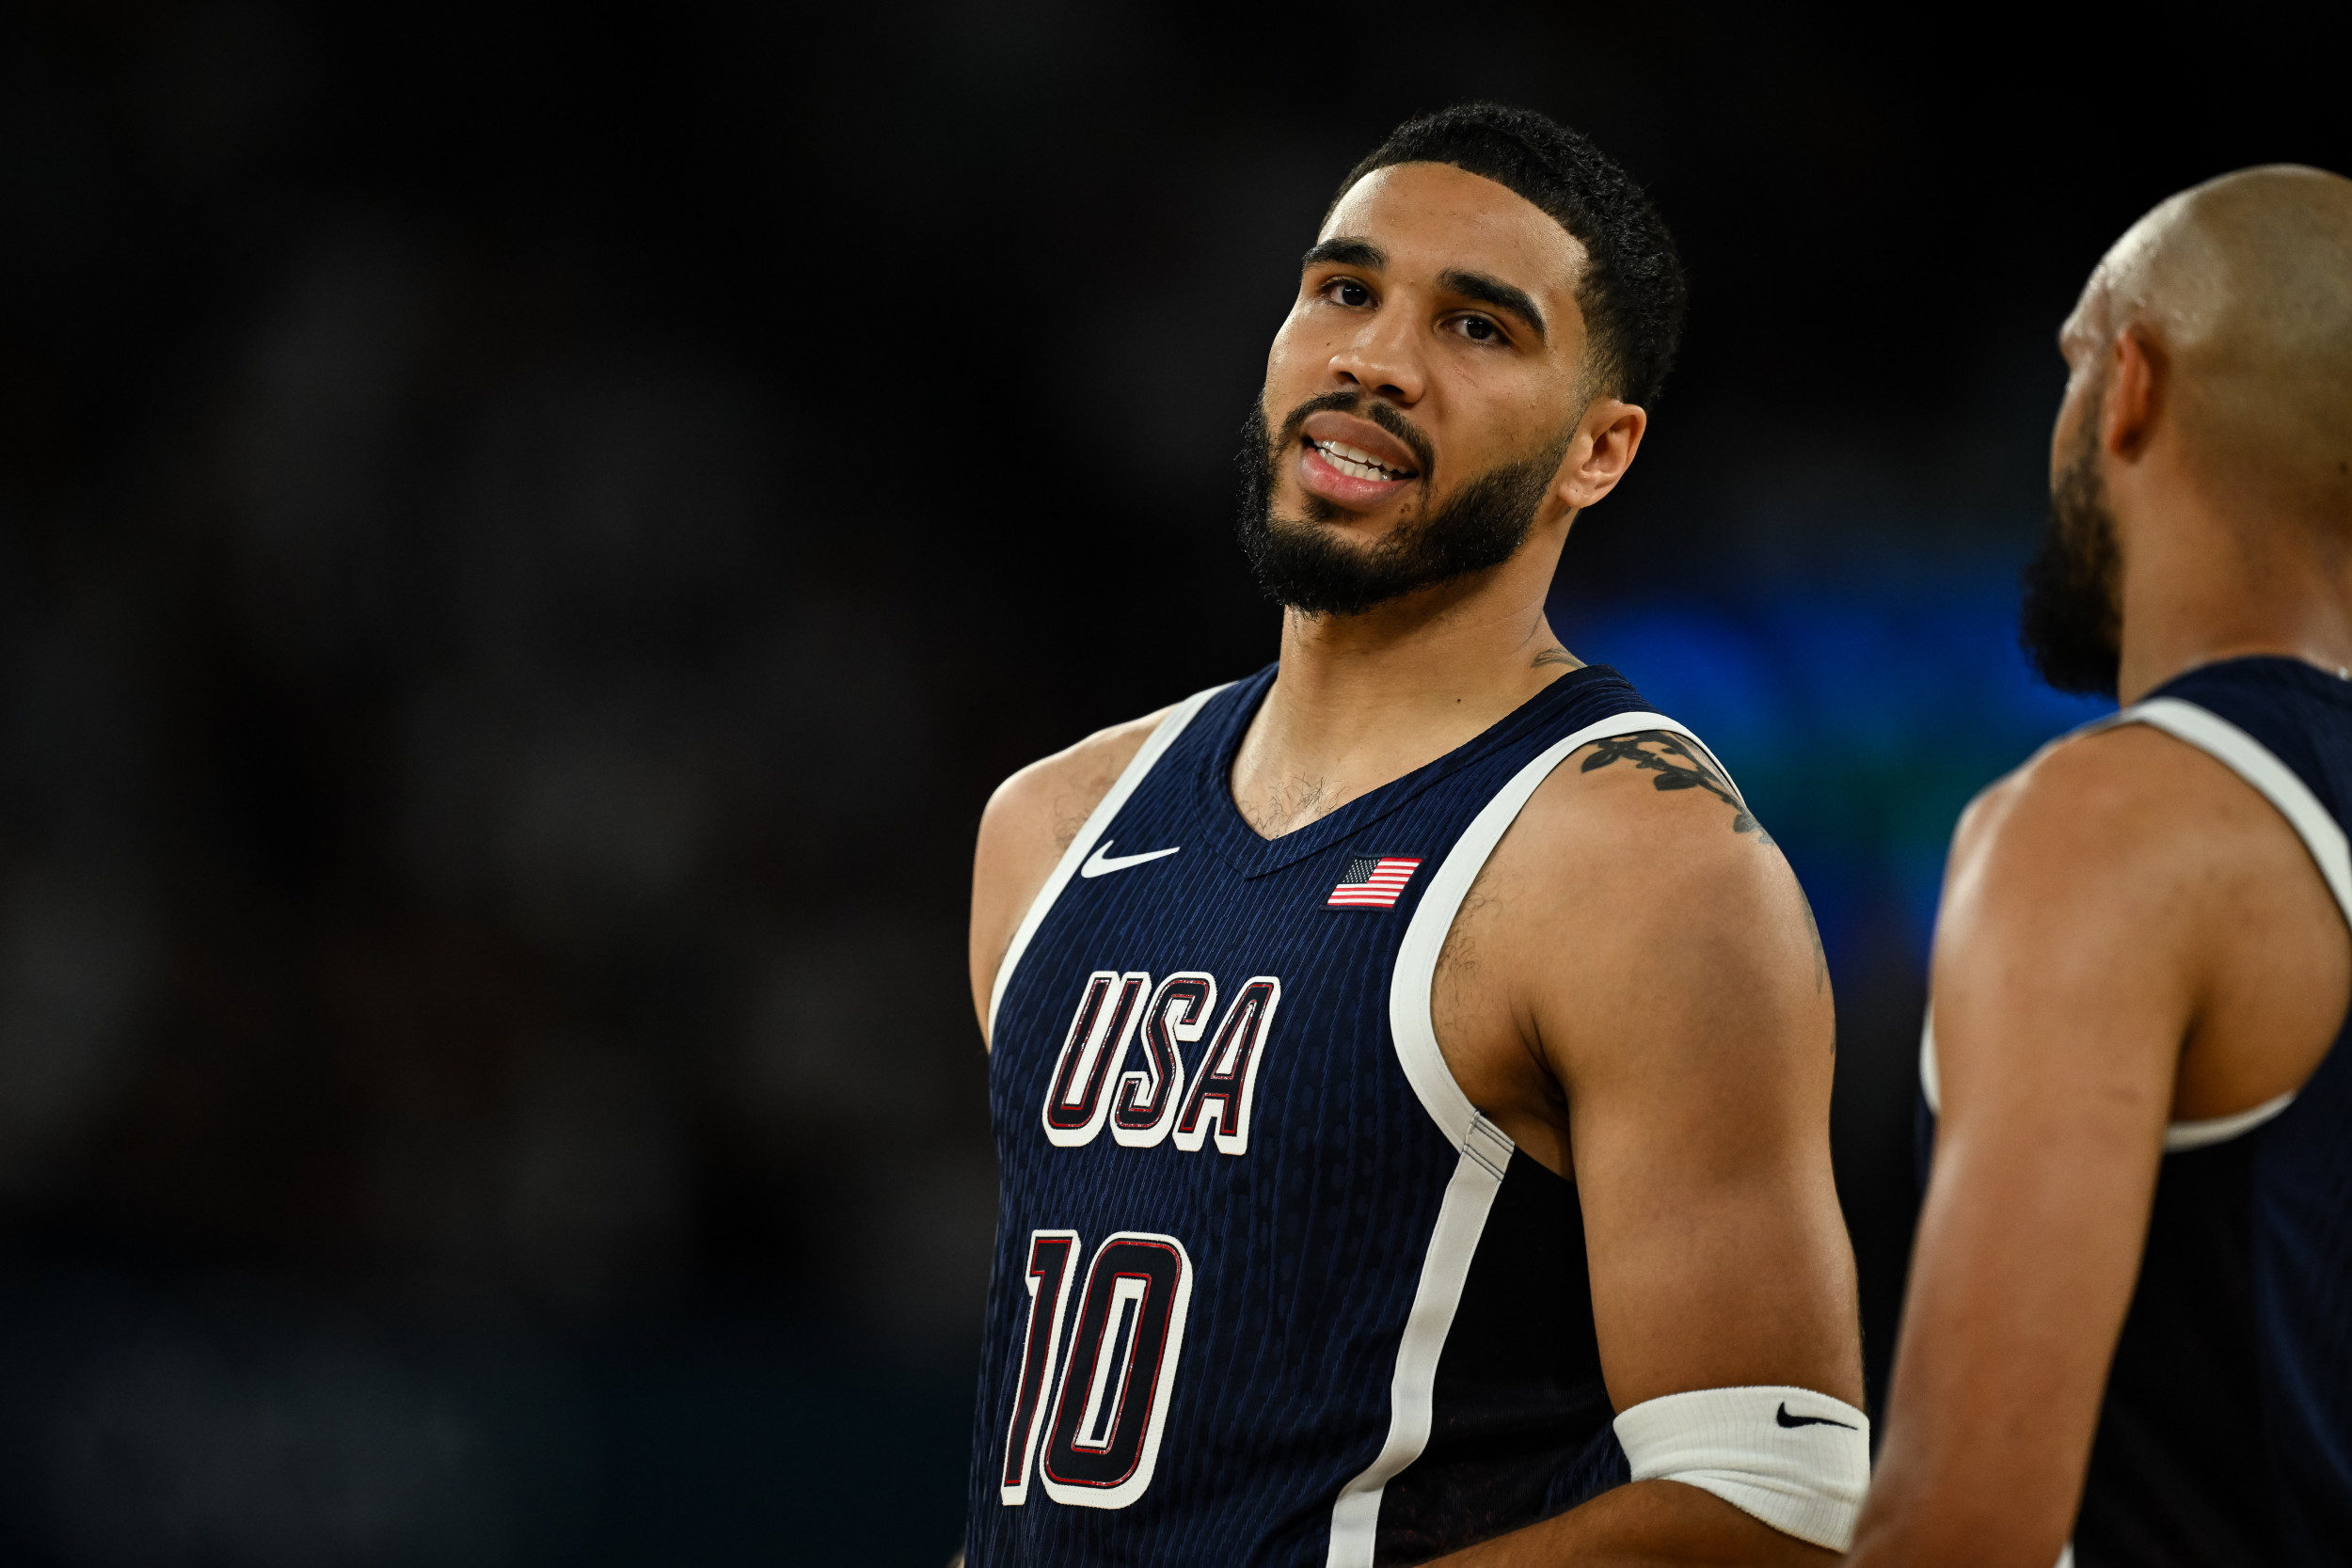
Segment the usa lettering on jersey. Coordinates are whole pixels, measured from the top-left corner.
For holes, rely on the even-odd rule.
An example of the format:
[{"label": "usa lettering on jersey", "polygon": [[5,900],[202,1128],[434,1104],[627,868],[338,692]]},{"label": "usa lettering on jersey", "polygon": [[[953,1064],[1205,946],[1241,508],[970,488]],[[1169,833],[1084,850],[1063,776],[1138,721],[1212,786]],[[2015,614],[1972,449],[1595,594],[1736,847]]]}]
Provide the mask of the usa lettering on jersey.
[{"label": "usa lettering on jersey", "polygon": [[[1181,1152],[1199,1152],[1212,1138],[1219,1153],[1246,1154],[1259,1066],[1281,996],[1281,982],[1275,975],[1254,975],[1238,988],[1211,1036],[1209,1024],[1220,994],[1216,977],[1203,972],[1172,973],[1154,985],[1150,973],[1101,970],[1089,975],[1049,1084],[1040,1117],[1047,1139],[1057,1148],[1079,1148],[1094,1142],[1107,1125],[1118,1145],[1144,1149],[1170,1140]],[[1207,1037],[1210,1045],[1193,1059],[1187,1081],[1186,1051]]]},{"label": "usa lettering on jersey", "polygon": [[[1129,1230],[1104,1238],[1080,1271],[1083,1239],[1072,1229],[1041,1228],[1032,1232],[1023,1271],[1029,1305],[1018,1345],[999,1492],[1006,1506],[1023,1506],[1036,1479],[1053,1502],[1078,1507],[1122,1509],[1141,1496],[1152,1480],[1181,1352],[1193,1279],[1192,1260],[1179,1238]],[[1169,1142],[1182,1153],[1247,1154],[1256,1080],[1282,992],[1279,976],[1252,975],[1234,993],[1213,1029],[1221,988],[1208,972],[1183,971],[1154,981],[1147,971],[1099,970],[1088,975],[1050,1080],[1040,1117],[1046,1137],[1057,1148],[1090,1145],[1107,1128],[1118,1146],[1144,1150]]]}]

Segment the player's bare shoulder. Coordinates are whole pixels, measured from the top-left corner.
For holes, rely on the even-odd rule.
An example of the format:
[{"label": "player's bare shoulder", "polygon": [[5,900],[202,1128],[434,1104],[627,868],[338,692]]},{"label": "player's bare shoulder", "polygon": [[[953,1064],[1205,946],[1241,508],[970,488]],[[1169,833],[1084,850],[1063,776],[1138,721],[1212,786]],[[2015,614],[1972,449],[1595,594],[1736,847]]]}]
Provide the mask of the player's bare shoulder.
[{"label": "player's bare shoulder", "polygon": [[1606,738],[1571,754],[1536,789],[1472,887],[1448,944],[1447,959],[1522,998],[1527,1015],[1589,1021],[1570,1025],[1639,1049],[1645,1033],[1625,1022],[1706,1005],[1741,1015],[1788,1014],[1794,1037],[1827,1047],[1832,1004],[1826,963],[1808,905],[1785,859],[1707,750],[1678,734],[1650,731]]},{"label": "player's bare shoulder", "polygon": [[1557,898],[1581,882],[1583,901],[1627,935],[1649,945],[1692,943],[1735,969],[1753,961],[1827,998],[1829,976],[1810,909],[1785,858],[1709,751],[1688,736],[1661,730],[1604,738],[1570,755],[1536,792],[1523,816],[1533,855],[1520,873],[1540,875]]},{"label": "player's bare shoulder", "polygon": [[1612,920],[1642,919],[1644,911],[1686,923],[1702,918],[1704,910],[1740,907],[1758,897],[1778,905],[1795,882],[1777,848],[1711,754],[1689,737],[1670,732],[1647,731],[1601,739],[1571,754],[1539,786],[1497,853],[1497,879],[1533,880],[1552,898],[1610,910]]},{"label": "player's bare shoulder", "polygon": [[1547,780],[1529,805],[1540,820],[1552,816],[1569,822],[1607,823],[1611,830],[1657,837],[1660,843],[1689,838],[1693,846],[1721,847],[1723,832],[1754,846],[1772,843],[1709,752],[1687,736],[1667,731],[1643,731],[1598,740],[1570,755]]},{"label": "player's bare shoulder", "polygon": [[2068,951],[2083,951],[2091,933],[2112,930],[2119,944],[2149,959],[2174,954],[2183,972],[2209,974],[2265,967],[2281,952],[2309,950],[2310,962],[2328,967],[2343,937],[2331,895],[2288,821],[2253,788],[2209,753],[2149,725],[2124,724],[2056,740],[1972,801],[1956,831],[1947,877],[1939,967],[1979,952],[2042,951],[2063,939]]},{"label": "player's bare shoulder", "polygon": [[1165,709],[1098,731],[1072,746],[1021,768],[997,786],[983,812],[976,849],[970,940],[970,969],[976,1006],[985,1029],[989,992],[998,965],[1024,914],[1087,819],[1169,711]]},{"label": "player's bare shoulder", "polygon": [[2129,724],[2060,737],[1979,794],[1964,811],[1953,837],[1947,900],[1963,908],[1989,894],[2012,895],[2042,907],[2136,898],[2185,877],[2193,881],[2239,864],[2253,843],[2280,836],[2283,826],[2265,803],[2214,758],[2149,726]]}]

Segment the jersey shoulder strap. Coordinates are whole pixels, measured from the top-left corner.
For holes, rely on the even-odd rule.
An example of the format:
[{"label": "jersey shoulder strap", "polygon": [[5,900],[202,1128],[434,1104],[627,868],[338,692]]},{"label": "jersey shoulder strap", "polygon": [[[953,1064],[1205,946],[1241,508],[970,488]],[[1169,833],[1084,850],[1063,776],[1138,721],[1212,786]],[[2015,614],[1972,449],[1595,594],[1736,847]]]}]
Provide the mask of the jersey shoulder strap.
[{"label": "jersey shoulder strap", "polygon": [[[2298,774],[2251,734],[2208,708],[2180,696],[2156,695],[2076,729],[2071,735],[2087,735],[2135,723],[2157,729],[2217,759],[2273,805],[2304,844],[2348,925],[2352,925],[2352,846],[2343,826]],[[2201,1148],[2235,1138],[2276,1117],[2295,1101],[2294,1090],[2229,1117],[2170,1123],[2164,1137],[2167,1153]],[[1931,1006],[1923,1031],[1920,1059],[1921,1087],[1930,1114],[1940,1116],[1940,1079]]]},{"label": "jersey shoulder strap", "polygon": [[993,1041],[997,1013],[1009,979],[1049,911],[1126,800],[1205,705],[1232,682],[1194,693],[1169,711],[1149,736],[1083,823],[1028,908],[1000,963],[992,985],[988,1015],[989,1037]]}]

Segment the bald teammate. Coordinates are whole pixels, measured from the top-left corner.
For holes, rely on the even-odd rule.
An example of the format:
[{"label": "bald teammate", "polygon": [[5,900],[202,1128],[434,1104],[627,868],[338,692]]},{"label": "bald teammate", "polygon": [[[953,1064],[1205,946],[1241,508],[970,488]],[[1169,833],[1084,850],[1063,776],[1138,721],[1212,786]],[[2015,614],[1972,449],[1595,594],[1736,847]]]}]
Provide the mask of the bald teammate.
[{"label": "bald teammate", "polygon": [[2059,341],[2072,373],[2054,436],[2052,525],[2027,578],[2025,638],[2053,685],[2122,693],[2121,714],[2054,744],[1973,803],[1956,833],[1939,930],[1922,1084],[1940,1121],[1878,1472],[1851,1560],[1872,1565],[2047,1568],[2072,1540],[2081,1565],[2352,1563],[2352,944],[2344,825],[2352,820],[2352,182],[2307,167],[2239,172],[2171,198],[2128,231],[2094,273]]}]

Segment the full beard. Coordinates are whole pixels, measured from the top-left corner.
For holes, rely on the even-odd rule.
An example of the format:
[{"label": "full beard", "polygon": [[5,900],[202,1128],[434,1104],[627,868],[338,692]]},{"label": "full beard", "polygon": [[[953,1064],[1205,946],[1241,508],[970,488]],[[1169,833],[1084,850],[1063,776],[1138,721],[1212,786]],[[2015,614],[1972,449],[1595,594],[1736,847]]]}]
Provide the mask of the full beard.
[{"label": "full beard", "polygon": [[[2020,644],[2043,680],[2058,690],[2115,698],[2120,675],[2121,562],[2114,520],[2100,475],[2095,442],[2087,439],[2053,484],[2049,515],[2037,552],[2021,574]],[[2087,431],[2098,428],[2096,408],[2086,421]]]},{"label": "full beard", "polygon": [[[1399,525],[1375,545],[1360,549],[1343,542],[1328,525],[1342,511],[1318,497],[1308,497],[1309,519],[1276,516],[1273,502],[1280,462],[1308,413],[1359,402],[1345,397],[1316,399],[1289,416],[1280,440],[1270,440],[1261,401],[1253,403],[1245,428],[1239,465],[1242,476],[1236,535],[1261,590],[1276,602],[1309,614],[1353,616],[1405,595],[1492,568],[1510,559],[1527,540],[1573,435],[1573,426],[1547,452],[1495,467],[1464,483],[1444,504]],[[1432,472],[1426,443],[1412,433],[1424,485]],[[1375,403],[1362,412],[1387,426]]]}]

